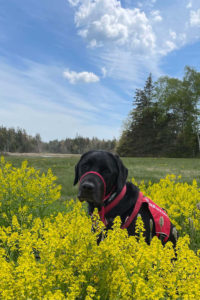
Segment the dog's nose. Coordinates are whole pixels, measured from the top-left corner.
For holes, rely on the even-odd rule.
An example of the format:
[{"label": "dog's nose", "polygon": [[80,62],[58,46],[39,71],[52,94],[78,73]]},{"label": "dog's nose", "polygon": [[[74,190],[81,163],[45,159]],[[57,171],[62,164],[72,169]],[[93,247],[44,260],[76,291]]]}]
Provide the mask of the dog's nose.
[{"label": "dog's nose", "polygon": [[94,190],[94,184],[90,182],[84,182],[82,185],[82,190],[85,192],[90,192]]}]

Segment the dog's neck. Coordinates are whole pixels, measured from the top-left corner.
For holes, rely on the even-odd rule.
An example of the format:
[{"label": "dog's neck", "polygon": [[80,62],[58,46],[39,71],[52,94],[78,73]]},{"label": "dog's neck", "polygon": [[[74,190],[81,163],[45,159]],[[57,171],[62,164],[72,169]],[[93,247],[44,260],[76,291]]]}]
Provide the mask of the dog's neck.
[{"label": "dog's neck", "polygon": [[[139,190],[137,187],[127,182],[121,191],[112,201],[104,203],[104,206],[100,209],[99,210],[99,214],[101,219],[105,225],[110,227],[112,224],[110,225],[116,216],[120,216],[122,220],[123,219],[123,215],[125,215],[129,214],[129,210],[131,212],[136,202],[138,196]],[[133,191],[131,191],[133,196],[131,200],[132,201],[128,201],[127,195],[130,193],[130,189]],[[126,204],[126,205],[123,204],[127,203]]]},{"label": "dog's neck", "polygon": [[116,193],[113,193],[106,202],[99,212],[100,217],[104,224],[107,225],[108,222],[107,221],[105,217],[105,215],[109,213],[113,208],[117,206],[119,202],[123,199],[126,193],[127,190],[126,183],[123,188],[119,194],[117,196]]},{"label": "dog's neck", "polygon": [[[126,192],[123,198],[115,205],[113,205],[113,208],[108,212],[106,212],[106,217],[105,215],[105,211],[104,212],[104,218],[105,216],[108,224],[106,225],[107,229],[111,228],[113,220],[114,220],[116,216],[120,216],[122,220],[123,223],[128,215],[130,215],[134,207],[138,197],[139,191],[138,187],[127,181],[126,186]],[[112,200],[112,194],[109,202],[108,200],[103,203],[103,207],[102,205],[98,207],[97,207],[99,212],[104,209],[104,211],[106,207],[106,206],[111,204],[118,195],[118,194],[115,195]],[[88,203],[88,212],[91,217],[95,208],[95,207],[92,203]],[[132,195],[130,200],[128,196],[128,195]]]}]

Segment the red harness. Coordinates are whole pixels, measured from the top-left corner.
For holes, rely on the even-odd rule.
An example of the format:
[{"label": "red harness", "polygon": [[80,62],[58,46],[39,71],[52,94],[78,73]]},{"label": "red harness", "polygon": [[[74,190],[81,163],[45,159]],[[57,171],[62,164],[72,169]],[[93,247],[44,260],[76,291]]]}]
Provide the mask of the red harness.
[{"label": "red harness", "polygon": [[139,196],[135,205],[134,209],[132,213],[126,220],[124,224],[122,225],[122,229],[128,228],[134,219],[137,215],[139,211],[141,206],[143,203],[147,203],[152,216],[154,221],[156,234],[158,237],[163,234],[164,238],[164,242],[166,243],[169,237],[170,233],[171,223],[169,218],[166,212],[156,204],[150,199],[146,197],[140,192],[139,191]]},{"label": "red harness", "polygon": [[[147,203],[152,216],[154,221],[156,234],[159,238],[160,235],[164,236],[164,242],[166,243],[169,237],[171,225],[170,220],[166,212],[156,204],[150,199],[146,197],[140,192],[139,191],[139,196],[136,203],[134,208],[130,216],[127,217],[125,223],[120,228],[124,229],[128,228],[134,219],[137,215],[143,203]],[[104,207],[104,205],[100,211],[99,210],[99,215],[102,221],[105,225],[105,226],[108,225],[105,215],[115,207],[125,195],[127,190],[126,185],[125,185],[119,195],[114,199],[113,199],[111,203]],[[106,184],[104,178],[97,172],[92,171],[84,173],[80,179],[80,182],[86,175],[90,174],[94,174],[98,176],[102,181],[104,185],[104,187],[103,202],[108,199],[112,195],[112,191],[108,194],[106,196]]]}]

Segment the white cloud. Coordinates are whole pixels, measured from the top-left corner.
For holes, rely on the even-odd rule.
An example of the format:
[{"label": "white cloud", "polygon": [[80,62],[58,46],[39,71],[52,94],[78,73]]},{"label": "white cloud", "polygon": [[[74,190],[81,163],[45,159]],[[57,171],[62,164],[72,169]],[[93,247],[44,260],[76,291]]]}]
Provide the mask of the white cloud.
[{"label": "white cloud", "polygon": [[166,43],[166,51],[169,52],[174,51],[172,50],[176,49],[176,44],[174,42],[167,40],[169,41],[166,41],[165,45]]},{"label": "white cloud", "polygon": [[112,45],[121,46],[126,46],[132,49],[138,49],[144,51],[153,51],[155,46],[155,37],[150,23],[145,13],[138,8],[128,9],[122,7],[120,2],[116,0],[99,0],[93,1],[83,0],[76,3],[75,23],[78,29],[79,34],[86,40],[91,47],[102,46],[111,42],[112,42]]},{"label": "white cloud", "polygon": [[161,16],[159,11],[157,10],[155,10],[151,12],[152,20],[155,22],[161,22],[163,20]]},{"label": "white cloud", "polygon": [[99,56],[95,55],[93,59],[93,63],[97,65],[102,65],[107,69],[106,76],[107,78],[111,78],[115,81],[118,88],[119,88],[127,94],[129,99],[133,99],[130,95],[134,93],[134,89],[143,86],[144,81],[151,71],[155,77],[163,75],[160,70],[158,65],[158,58],[155,56],[151,56],[151,60],[148,55],[138,54],[140,53],[134,53],[125,49],[118,48],[110,50],[105,48],[99,55]]},{"label": "white cloud", "polygon": [[44,65],[28,60],[22,59],[21,64],[23,68],[18,68],[11,65],[0,56],[0,101],[1,105],[0,114],[0,124],[9,127],[20,127],[25,129],[28,134],[34,135],[39,132],[43,140],[64,139],[67,137],[73,137],[78,133],[84,136],[92,137],[95,136],[106,139],[118,137],[121,123],[131,106],[124,106],[124,99],[116,92],[109,88],[102,86],[100,82],[89,88],[85,85],[78,86],[72,85],[66,85],[65,80],[62,76],[62,66]]},{"label": "white cloud", "polygon": [[69,0],[67,1],[71,4],[69,5],[76,6],[78,5],[80,1],[78,0]]},{"label": "white cloud", "polygon": [[[199,10],[195,11],[194,1],[185,0],[181,2],[177,0],[173,1],[170,5],[162,5],[153,0],[143,0],[139,9],[139,2],[131,1],[127,0],[123,1],[115,0],[80,0],[74,2],[75,23],[78,33],[86,42],[88,47],[93,48],[88,50],[95,58],[99,66],[103,65],[106,69],[106,77],[110,77],[121,81],[120,84],[127,82],[130,87],[130,81],[139,82],[145,78],[149,72],[154,72],[158,77],[162,73],[159,67],[162,57],[175,50],[177,50],[186,45],[192,43],[200,38],[199,25]],[[187,3],[190,8],[192,4],[193,9],[190,16],[190,9],[186,8]]]},{"label": "white cloud", "polygon": [[91,72],[80,72],[78,73],[74,71],[67,70],[63,72],[63,76],[72,84],[79,83],[77,82],[92,83],[97,82],[99,81],[99,77],[93,73]]},{"label": "white cloud", "polygon": [[104,67],[101,68],[103,78],[105,78],[107,73],[107,69]]},{"label": "white cloud", "polygon": [[190,13],[190,25],[193,27],[200,26],[200,9],[199,9],[195,11],[193,9]]},{"label": "white cloud", "polygon": [[186,8],[190,9],[192,7],[192,3],[193,2],[189,1],[186,7]]},{"label": "white cloud", "polygon": [[[121,1],[115,0],[80,0],[74,2],[75,8],[75,23],[79,35],[86,41],[88,46],[96,49],[101,58],[101,51],[105,53],[105,49],[112,52],[116,50],[120,53],[120,50],[132,53],[132,59],[137,61],[137,57],[144,56],[150,60],[157,58],[157,61],[170,52],[181,47],[186,44],[191,42],[197,34],[192,32],[187,27],[187,17],[189,21],[189,12],[183,4],[179,9],[180,13],[177,17],[176,3],[166,9],[161,10],[156,9],[156,1],[144,1],[141,8],[122,6]],[[107,69],[107,75],[111,74],[111,71]],[[115,60],[115,64],[119,63]],[[152,4],[155,4],[154,9]]]},{"label": "white cloud", "polygon": [[177,38],[177,35],[175,31],[170,30],[169,33],[171,38],[174,40]]},{"label": "white cloud", "polygon": [[[173,1],[172,5],[159,6],[159,11],[156,6],[158,5],[155,0],[148,1],[144,0],[140,8],[133,7],[133,3],[128,7],[129,1],[125,1],[122,7],[122,1],[116,0],[67,0],[71,3],[72,1],[75,8],[75,24],[79,34],[87,43],[89,47],[99,49],[99,54],[102,48],[112,51],[116,48],[126,50],[127,52],[132,51],[133,60],[136,55],[145,55],[151,59],[156,55],[159,59],[175,49],[179,49],[182,47],[195,41],[199,38],[200,34],[197,30],[200,25],[200,9],[195,10],[194,7],[199,7],[196,2],[189,0],[184,0],[183,2]],[[134,4],[135,6],[139,6],[139,2]],[[192,30],[192,27],[196,27],[196,30]],[[190,12],[192,6],[193,10]]]}]

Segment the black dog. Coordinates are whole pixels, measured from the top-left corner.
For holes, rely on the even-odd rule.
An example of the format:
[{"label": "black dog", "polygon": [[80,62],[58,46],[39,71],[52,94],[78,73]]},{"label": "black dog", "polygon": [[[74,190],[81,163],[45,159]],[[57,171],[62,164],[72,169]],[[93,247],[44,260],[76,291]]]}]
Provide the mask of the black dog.
[{"label": "black dog", "polygon": [[128,171],[118,156],[106,151],[90,151],[84,154],[83,154],[75,168],[75,173],[74,186],[79,180],[79,190],[78,197],[80,201],[87,201],[88,205],[89,214],[92,215],[94,208],[98,208],[99,214],[107,229],[111,228],[115,217],[120,216],[122,223],[122,228],[127,228],[128,234],[131,235],[135,235],[135,227],[137,215],[140,214],[144,223],[145,231],[144,233],[146,241],[149,245],[153,236],[157,235],[164,245],[168,241],[172,242],[175,247],[177,239],[177,231],[169,219],[165,211],[159,207],[149,199],[143,196],[137,187],[130,182],[126,182]]}]

